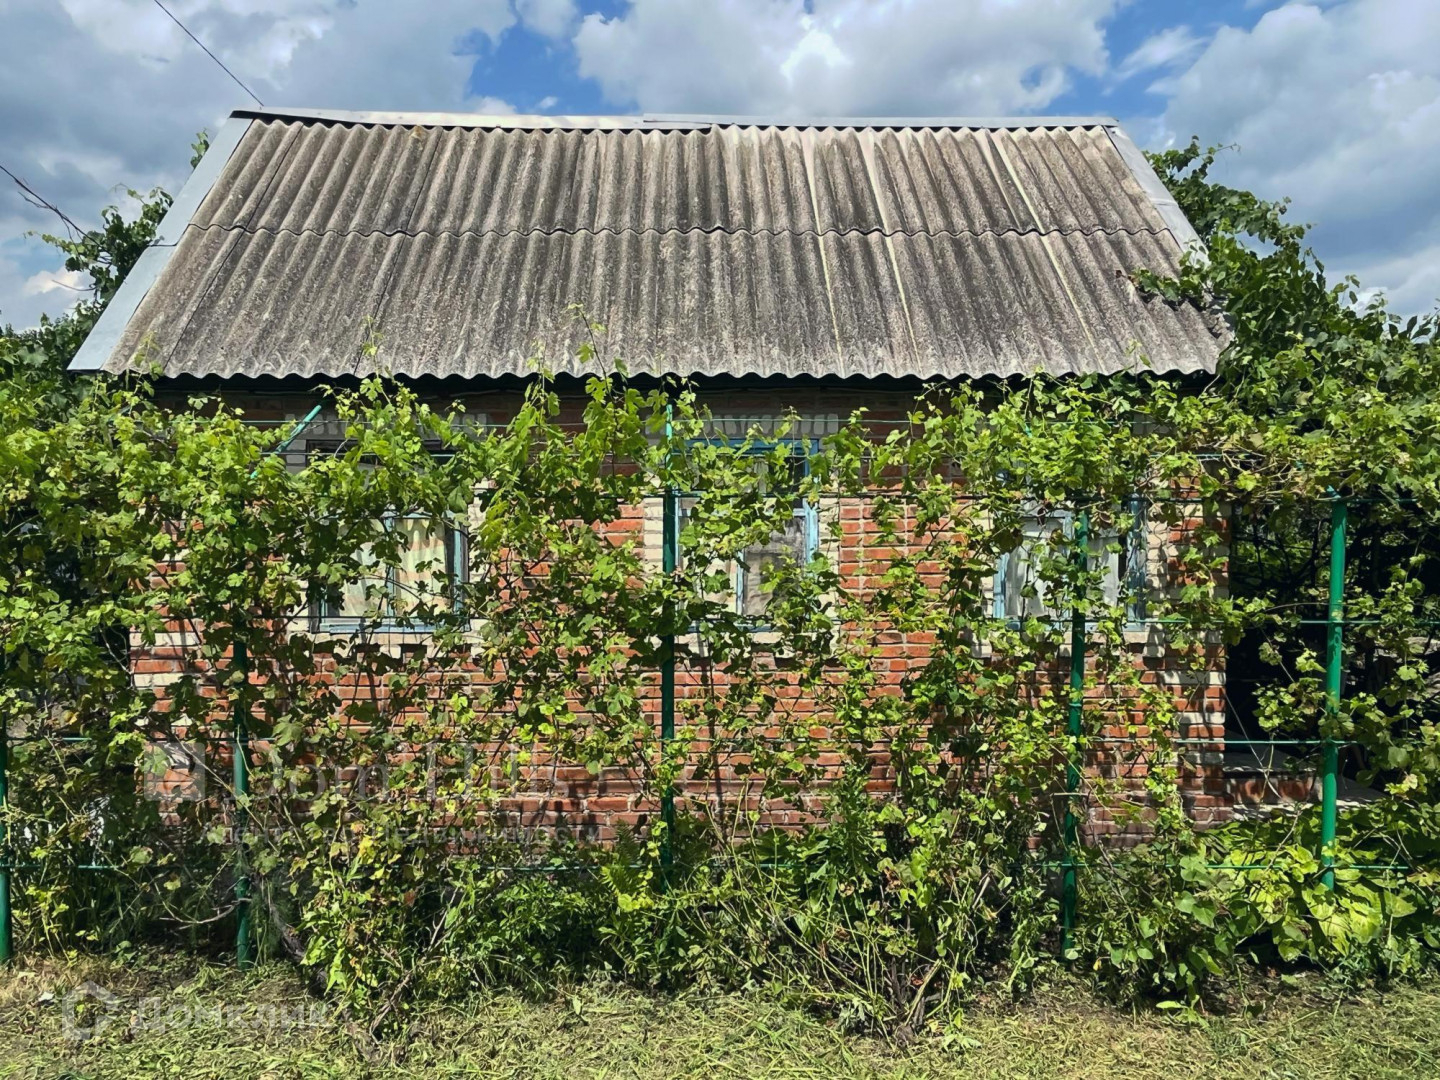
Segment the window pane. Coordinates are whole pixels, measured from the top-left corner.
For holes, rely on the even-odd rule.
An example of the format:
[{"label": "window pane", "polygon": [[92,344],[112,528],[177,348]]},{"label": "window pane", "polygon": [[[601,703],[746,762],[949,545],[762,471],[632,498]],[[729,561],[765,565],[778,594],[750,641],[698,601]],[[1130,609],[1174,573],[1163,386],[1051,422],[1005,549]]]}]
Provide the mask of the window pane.
[{"label": "window pane", "polygon": [[1113,604],[1117,602],[1120,592],[1120,554],[1118,550],[1119,534],[1112,530],[1107,530],[1099,535],[1090,537],[1090,569],[1102,571],[1101,594],[1106,604]]},{"label": "window pane", "polygon": [[751,546],[743,552],[738,571],[738,589],[741,614],[748,616],[760,616],[764,614],[770,597],[769,578],[774,568],[786,564],[804,566],[808,556],[808,525],[804,515],[793,516],[783,529],[773,534],[765,543]]},{"label": "window pane", "polygon": [[[685,546],[680,540],[686,529],[690,525],[693,512],[699,501],[698,497],[686,495],[676,497],[676,513],[677,569],[685,567],[686,561]],[[665,501],[661,500],[662,514]],[[663,543],[663,521],[662,523],[662,545]]]},{"label": "window pane", "polygon": [[398,564],[393,572],[393,613],[399,615],[411,613],[420,605],[432,603],[444,593],[444,574],[447,569],[445,528],[433,519],[406,517],[394,521],[392,527],[401,539]]},{"label": "window pane", "polygon": [[325,606],[324,614],[328,617],[358,618],[374,614],[376,606],[383,602],[385,591],[385,575],[378,567],[372,543],[364,543],[355,553],[356,561],[361,569],[361,575],[355,580],[349,582],[336,591]]},{"label": "window pane", "polygon": [[1042,618],[1053,617],[1055,613],[1047,607],[1048,585],[1040,576],[1040,569],[1047,555],[1054,536],[1065,528],[1065,520],[1061,518],[1050,518],[1025,523],[1022,530],[1023,542],[1005,559],[1005,569],[1002,586],[1005,618],[1018,619],[1032,616]]},{"label": "window pane", "polygon": [[356,552],[356,560],[362,569],[359,577],[336,590],[321,606],[321,616],[328,618],[361,619],[384,619],[412,613],[420,606],[443,598],[448,568],[447,528],[442,523],[426,518],[407,517],[375,523],[375,530],[386,529],[397,539],[396,564],[392,567],[382,567],[371,543],[363,544]]},{"label": "window pane", "polygon": [[[813,508],[797,497],[793,505],[794,514],[781,529],[762,543],[750,545],[734,559],[718,560],[703,568],[693,565],[693,550],[687,551],[682,540],[679,564],[703,580],[708,599],[733,605],[736,612],[749,617],[763,616],[771,596],[766,582],[772,570],[784,560],[802,566],[807,563],[811,554]],[[774,462],[763,449],[756,449],[752,462],[757,478],[757,490],[768,494],[787,489],[801,482],[807,473],[807,460],[797,452]],[[687,495],[678,499],[679,529],[682,535],[692,520],[699,497]]]},{"label": "window pane", "polygon": [[[1006,558],[1001,584],[1004,617],[1014,619],[1033,617],[1049,620],[1068,619],[1071,613],[1054,608],[1049,601],[1050,587],[1040,576],[1040,568],[1046,558],[1063,554],[1060,534],[1068,534],[1071,525],[1067,517],[1059,516],[1040,522],[1027,522],[1023,528],[1023,542]],[[1104,530],[1089,537],[1090,569],[1102,571],[1101,595],[1106,603],[1116,603],[1120,593],[1121,554],[1109,549],[1118,543],[1118,534],[1111,530]],[[1026,595],[1027,589],[1035,595]]]},{"label": "window pane", "polygon": [[759,490],[768,493],[777,488],[792,489],[799,485],[807,474],[808,466],[806,459],[802,456],[795,454],[785,459],[778,467],[782,474],[777,475],[768,458],[758,458],[756,462],[763,462],[764,466],[760,474]]}]

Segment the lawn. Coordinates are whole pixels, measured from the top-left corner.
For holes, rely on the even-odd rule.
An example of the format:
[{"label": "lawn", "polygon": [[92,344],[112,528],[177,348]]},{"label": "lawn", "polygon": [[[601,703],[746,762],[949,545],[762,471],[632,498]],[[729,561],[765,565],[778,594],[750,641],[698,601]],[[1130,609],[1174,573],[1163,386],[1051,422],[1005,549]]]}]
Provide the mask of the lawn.
[{"label": "lawn", "polygon": [[[1021,1004],[979,1004],[947,1045],[933,1039],[902,1049],[875,1039],[841,1032],[833,1025],[759,995],[687,995],[656,999],[608,986],[587,986],[542,1003],[508,994],[485,994],[423,1011],[404,1036],[373,1044],[340,1018],[323,1016],[289,968],[270,966],[248,974],[171,957],[146,955],[131,963],[24,961],[0,977],[0,1077],[344,1077],[561,1077],[720,1078],[953,1077],[969,1080],[1126,1080],[1150,1078],[1435,1080],[1440,1074],[1440,983],[1340,995],[1317,983],[1267,994],[1265,1004],[1195,1021],[1152,1012],[1134,1015],[1105,1007],[1077,985],[1052,984]],[[78,999],[73,989],[87,980],[115,997],[111,1002]],[[96,1030],[85,1042],[65,1037],[66,1023]]]}]

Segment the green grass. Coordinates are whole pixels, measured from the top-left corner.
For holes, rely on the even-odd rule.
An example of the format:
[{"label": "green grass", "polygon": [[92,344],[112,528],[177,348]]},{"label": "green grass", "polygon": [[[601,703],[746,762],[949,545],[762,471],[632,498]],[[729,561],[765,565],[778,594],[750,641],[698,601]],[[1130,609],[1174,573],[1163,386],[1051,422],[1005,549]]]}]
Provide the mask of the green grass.
[{"label": "green grass", "polygon": [[[215,1026],[214,1009],[222,1004],[249,1017],[312,1003],[290,968],[272,966],[247,974],[167,956],[147,956],[134,963],[23,961],[0,977],[0,1077],[345,1077],[536,1077],[682,1077],[725,1078],[954,1077],[969,1080],[1128,1080],[1151,1077],[1240,1080],[1435,1080],[1440,1074],[1440,983],[1334,997],[1318,985],[1269,994],[1264,1007],[1188,1023],[1165,1014],[1117,1012],[1073,985],[1053,985],[1022,1004],[980,1004],[948,1045],[932,1039],[904,1048],[841,1031],[831,1024],[758,995],[687,995],[657,999],[607,986],[589,986],[540,1004],[509,994],[482,994],[420,1012],[405,1035],[376,1044],[341,1019],[287,1030]],[[88,979],[116,994],[124,1005],[119,1018],[88,1042],[67,1040],[61,1022],[66,992]],[[153,995],[179,1020],[199,1009],[211,1022],[185,1030],[131,1029],[126,1011]]]}]

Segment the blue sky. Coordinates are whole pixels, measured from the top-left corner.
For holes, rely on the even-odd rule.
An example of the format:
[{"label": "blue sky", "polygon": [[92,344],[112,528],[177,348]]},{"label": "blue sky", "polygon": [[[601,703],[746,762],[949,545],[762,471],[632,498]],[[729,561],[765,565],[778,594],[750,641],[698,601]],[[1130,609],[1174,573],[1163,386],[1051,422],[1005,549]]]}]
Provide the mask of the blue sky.
[{"label": "blue sky", "polygon": [[[517,23],[494,42],[482,36],[468,45],[477,50],[468,86],[473,95],[499,97],[514,104],[518,112],[586,114],[636,110],[638,103],[633,99],[608,100],[595,79],[578,76],[574,46]],[[1251,28],[1269,9],[1280,5],[1244,0],[1134,0],[1106,21],[1106,44],[1113,55],[1126,58],[1153,36],[1180,25],[1199,36],[1226,26]],[[1135,116],[1155,111],[1154,95],[1147,94],[1151,72],[1140,71],[1126,79],[1075,72],[1072,86],[1045,111],[1055,114]],[[582,11],[609,19],[622,18],[629,5],[623,0],[585,4]]]},{"label": "blue sky", "polygon": [[[268,104],[341,108],[560,113],[709,112],[744,115],[1112,115],[1144,146],[1159,149],[1198,135],[1207,142],[1239,145],[1225,163],[1225,178],[1269,196],[1292,195],[1295,217],[1318,224],[1313,241],[1333,274],[1354,273],[1403,311],[1430,310],[1440,297],[1440,0],[536,0],[170,0],[168,5]],[[0,162],[84,223],[133,188],[181,185],[194,131],[217,125],[246,95],[148,0],[0,0],[0,27],[11,47],[0,73]],[[76,296],[53,253],[26,232],[56,224],[8,188],[0,189],[0,320],[27,326]]]},{"label": "blue sky", "polygon": [[[595,114],[634,110],[635,102],[613,102],[606,99],[595,80],[580,77],[576,68],[576,53],[568,40],[555,40],[520,23],[512,28],[493,44],[483,38],[477,45],[481,51],[475,59],[468,86],[475,96],[494,96],[513,103],[519,112]],[[626,5],[622,2],[585,5],[585,10],[609,18],[623,15]]]}]

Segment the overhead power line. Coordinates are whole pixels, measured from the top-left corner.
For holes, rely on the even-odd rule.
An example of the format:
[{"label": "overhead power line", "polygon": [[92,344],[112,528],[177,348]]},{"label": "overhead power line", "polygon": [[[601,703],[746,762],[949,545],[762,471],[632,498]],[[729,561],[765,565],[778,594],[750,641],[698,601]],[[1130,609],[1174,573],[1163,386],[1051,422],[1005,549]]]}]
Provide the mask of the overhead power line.
[{"label": "overhead power line", "polygon": [[72,238],[85,232],[74,220],[55,204],[42,196],[24,180],[0,163],[0,171],[14,182],[25,202],[37,208],[51,212],[59,218]]},{"label": "overhead power line", "polygon": [[155,4],[208,56],[243,90],[260,106],[265,106],[260,98],[242,81],[172,12],[159,0],[154,0]]}]

